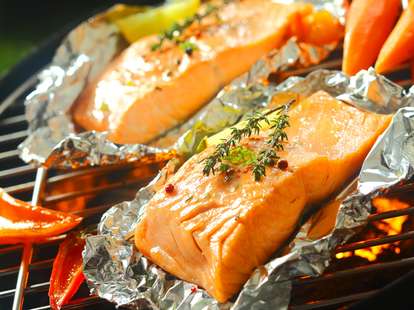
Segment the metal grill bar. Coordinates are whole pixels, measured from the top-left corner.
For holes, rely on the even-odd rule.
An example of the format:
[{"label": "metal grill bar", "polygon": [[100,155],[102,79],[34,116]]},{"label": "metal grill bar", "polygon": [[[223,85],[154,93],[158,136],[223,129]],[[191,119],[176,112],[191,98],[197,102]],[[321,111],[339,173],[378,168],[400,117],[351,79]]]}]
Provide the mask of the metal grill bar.
[{"label": "metal grill bar", "polygon": [[26,126],[26,119],[25,115],[19,115],[7,118],[0,120],[0,127],[5,128],[7,128],[9,125],[11,129],[14,129],[17,125],[22,125]]},{"label": "metal grill bar", "polygon": [[[66,235],[64,234],[62,235],[56,236],[48,238],[44,240],[43,239],[41,244],[44,245],[56,244],[58,243],[65,238]],[[17,244],[19,245],[15,245],[7,247],[0,249],[0,254],[9,253],[9,252],[18,251],[22,249],[23,247],[23,245]]]},{"label": "metal grill bar", "polygon": [[10,95],[1,103],[0,108],[0,116],[10,107],[17,101],[19,97],[23,95],[27,90],[32,88],[35,84],[37,80],[37,73],[23,83]]},{"label": "metal grill bar", "polygon": [[[33,253],[33,248],[31,244],[25,244],[23,250],[23,255],[21,261],[14,297],[13,304],[13,310],[18,310],[23,308],[24,292],[27,282],[29,274],[28,272],[30,263],[32,259]],[[37,171],[36,179],[31,204],[34,205],[38,205],[40,201],[41,192],[44,187],[44,182],[46,178],[47,172],[46,168],[41,167]]]},{"label": "metal grill bar", "polygon": [[[51,266],[53,262],[53,259],[48,259],[43,261],[37,262],[30,264],[29,269],[29,271],[46,268]],[[14,267],[13,267],[2,269],[0,271],[0,277],[9,275],[17,273],[19,270],[20,269],[16,266]]]},{"label": "metal grill bar", "polygon": [[23,192],[29,192],[33,190],[35,184],[34,180],[33,182],[29,182],[15,185],[14,186],[6,187],[5,190],[12,195],[19,194]]},{"label": "metal grill bar", "polygon": [[21,166],[23,167],[19,167],[0,171],[0,178],[8,178],[17,176],[25,174],[34,173],[36,170],[36,168],[29,166]]},{"label": "metal grill bar", "polygon": [[[91,296],[87,297],[74,300],[72,300],[69,304],[64,307],[65,310],[73,309],[77,309],[81,308],[86,309],[86,307],[99,304],[102,304],[104,301],[95,296]],[[33,308],[30,310],[47,310],[51,308],[48,306],[43,306],[45,307],[39,307]]]},{"label": "metal grill bar", "polygon": [[359,275],[375,271],[383,271],[395,268],[395,267],[399,267],[414,266],[414,257],[408,258],[397,261],[383,263],[378,263],[371,265],[360,267],[353,268],[348,270],[339,271],[331,273],[326,273],[321,277],[304,277],[292,280],[293,285],[314,284],[333,279],[338,279],[348,277],[352,277],[358,274]]},{"label": "metal grill bar", "polygon": [[380,238],[363,241],[352,243],[342,246],[340,246],[336,249],[336,253],[351,251],[366,248],[375,246],[380,245],[394,243],[394,242],[406,240],[414,238],[414,231],[410,231],[412,232],[403,233],[396,235],[392,236],[388,236]]},{"label": "metal grill bar", "polygon": [[351,302],[355,302],[363,299],[368,298],[379,292],[379,290],[375,290],[367,292],[354,294],[353,294],[337,298],[333,298],[328,300],[324,300],[316,301],[312,302],[312,303],[299,306],[292,306],[291,308],[295,310],[304,310],[322,308],[330,306],[338,306],[346,304]]},{"label": "metal grill bar", "polygon": [[371,222],[392,218],[400,216],[409,215],[414,214],[414,207],[410,207],[406,209],[405,209],[390,211],[372,215],[369,216],[368,220]]},{"label": "metal grill bar", "polygon": [[27,131],[25,130],[21,131],[20,131],[13,133],[0,136],[0,144],[4,143],[10,143],[18,141],[22,141],[27,135]]},{"label": "metal grill bar", "polygon": [[13,159],[18,157],[19,153],[19,151],[17,150],[12,150],[10,151],[5,152],[1,153],[0,154],[0,161]]}]

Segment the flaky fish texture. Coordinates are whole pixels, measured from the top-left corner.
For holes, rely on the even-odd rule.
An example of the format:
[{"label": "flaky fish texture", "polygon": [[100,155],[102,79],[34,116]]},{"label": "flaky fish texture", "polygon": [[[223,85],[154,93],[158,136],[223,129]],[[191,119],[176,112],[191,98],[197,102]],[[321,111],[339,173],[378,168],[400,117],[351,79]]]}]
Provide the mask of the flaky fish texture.
[{"label": "flaky fish texture", "polygon": [[87,130],[109,131],[109,139],[118,143],[146,143],[187,119],[211,99],[221,88],[246,71],[259,59],[273,49],[282,46],[292,34],[291,25],[312,12],[313,8],[310,4],[286,4],[275,3],[269,0],[245,0],[231,2],[186,29],[184,34],[190,44],[191,50],[186,50],[185,45],[165,41],[161,49],[153,50],[153,46],[159,42],[158,36],[152,36],[141,39],[128,48],[109,65],[99,78],[90,83],[75,103],[72,113],[76,123]]},{"label": "flaky fish texture", "polygon": [[[136,227],[135,243],[140,251],[158,265],[175,276],[201,286],[220,302],[226,301],[239,291],[254,269],[267,261],[288,239],[294,231],[305,208],[323,201],[341,189],[347,181],[358,172],[364,159],[377,138],[386,128],[390,120],[390,116],[366,112],[337,100],[324,92],[318,92],[294,105],[289,112],[290,126],[286,131],[289,139],[280,155],[289,165],[284,171],[275,166],[266,168],[266,174],[259,182],[255,180],[250,167],[235,167],[230,178],[224,178],[222,173],[203,175],[204,159],[214,151],[214,145],[191,158],[167,181],[173,186],[173,190],[160,189],[148,203],[144,216]],[[268,129],[241,141],[240,145],[256,150],[264,146],[270,133]]]}]

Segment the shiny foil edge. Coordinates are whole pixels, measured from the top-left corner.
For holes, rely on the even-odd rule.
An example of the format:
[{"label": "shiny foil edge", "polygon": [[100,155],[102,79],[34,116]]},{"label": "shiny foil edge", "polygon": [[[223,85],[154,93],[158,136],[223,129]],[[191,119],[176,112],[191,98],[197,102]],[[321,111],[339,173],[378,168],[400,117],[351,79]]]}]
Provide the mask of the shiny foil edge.
[{"label": "shiny foil edge", "polygon": [[[390,126],[378,140],[364,162],[359,179],[357,192],[352,194],[352,190],[345,190],[340,198],[344,198],[337,215],[335,227],[330,234],[317,240],[306,240],[306,223],[292,241],[292,248],[288,254],[273,259],[255,271],[245,285],[234,303],[219,304],[203,290],[191,284],[169,275],[142,256],[133,244],[134,228],[152,195],[167,182],[171,167],[163,170],[153,182],[138,192],[135,200],[116,205],[104,214],[98,228],[98,235],[88,238],[84,254],[84,272],[92,292],[118,305],[138,309],[143,305],[152,309],[267,309],[285,309],[289,306],[292,286],[292,278],[302,275],[316,276],[321,274],[329,264],[333,249],[346,241],[365,225],[371,209],[370,200],[380,191],[412,176],[414,155],[411,145],[406,142],[402,143],[401,137],[412,137],[411,128],[414,123],[414,108],[407,107],[414,104],[414,88],[407,92],[402,88],[376,73],[371,69],[360,73],[350,78],[339,71],[318,70],[303,78],[294,76],[277,86],[255,86],[259,93],[274,94],[278,92],[291,91],[309,95],[318,90],[324,90],[334,96],[364,109],[380,113],[390,113],[403,106],[394,117]],[[183,137],[193,137],[203,131],[195,124]],[[406,166],[403,174],[397,164],[402,158],[409,158],[402,162]],[[193,149],[196,139],[188,139],[187,150]],[[392,158],[384,166],[383,156]],[[222,105],[222,115],[226,115],[227,106]],[[407,146],[402,152],[398,151],[403,143]],[[386,182],[376,176],[387,176]],[[204,114],[205,119],[210,119],[208,114]],[[407,117],[411,119],[408,126]],[[246,90],[245,86],[238,91]]]},{"label": "shiny foil edge", "polygon": [[[25,98],[26,118],[29,124],[28,137],[18,146],[22,161],[38,166],[42,165],[55,168],[74,169],[82,167],[123,163],[127,157],[130,161],[137,160],[145,154],[163,152],[165,148],[171,149],[180,146],[170,145],[161,148],[138,145],[126,147],[115,144],[108,140],[106,134],[93,131],[77,133],[70,112],[72,105],[87,83],[99,74],[121,49],[123,45],[123,40],[117,28],[105,20],[103,12],[73,29],[59,47],[51,64],[39,74],[39,81],[35,89]],[[238,78],[227,87],[235,89],[243,87],[268,76],[272,72],[280,71],[290,67],[305,67],[316,64],[327,57],[336,48],[337,42],[321,47],[298,42],[293,38],[282,47],[257,62],[250,71]],[[176,128],[162,134],[177,139],[198,122],[201,116],[207,113],[213,114],[221,127],[225,121],[218,115],[214,113],[214,102],[222,102],[228,91],[223,90],[213,100],[187,121]],[[341,0],[324,1],[313,0],[305,2],[315,3],[316,9],[326,9],[341,18],[345,13]],[[251,108],[251,104],[246,107],[242,102],[228,104],[234,114],[231,122]],[[280,0],[276,2],[291,3],[295,0]],[[233,98],[237,93],[233,91]]]}]

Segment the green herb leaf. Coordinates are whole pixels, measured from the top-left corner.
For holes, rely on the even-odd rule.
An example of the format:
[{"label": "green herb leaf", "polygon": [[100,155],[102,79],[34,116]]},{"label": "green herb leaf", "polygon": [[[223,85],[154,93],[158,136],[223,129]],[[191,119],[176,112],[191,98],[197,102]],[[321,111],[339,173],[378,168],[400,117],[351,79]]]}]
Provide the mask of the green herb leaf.
[{"label": "green herb leaf", "polygon": [[108,112],[110,111],[109,106],[106,102],[102,102],[99,109],[103,112]]},{"label": "green herb leaf", "polygon": [[198,46],[194,43],[189,41],[185,41],[185,42],[180,43],[179,48],[184,51],[186,54],[190,55],[196,50],[198,50]]},{"label": "green herb leaf", "polygon": [[258,154],[257,160],[253,165],[253,173],[256,181],[260,181],[262,176],[265,176],[265,169],[267,166],[271,166],[275,165],[280,158],[275,151],[280,151],[284,149],[283,142],[287,141],[288,137],[285,131],[286,128],[290,126],[289,121],[289,117],[286,112],[288,108],[291,103],[287,105],[281,106],[281,108],[273,120],[270,121],[272,132],[269,136],[269,138],[266,143],[270,146],[262,151]]},{"label": "green herb leaf", "polygon": [[229,155],[225,156],[224,159],[227,163],[228,162],[233,165],[242,166],[246,166],[252,164],[255,160],[256,162],[256,154],[250,149],[246,147],[242,146],[239,146],[232,148],[229,153]]},{"label": "green herb leaf", "polygon": [[151,51],[155,51],[160,49],[162,44],[162,41],[161,41],[157,43],[156,43],[151,46]]}]

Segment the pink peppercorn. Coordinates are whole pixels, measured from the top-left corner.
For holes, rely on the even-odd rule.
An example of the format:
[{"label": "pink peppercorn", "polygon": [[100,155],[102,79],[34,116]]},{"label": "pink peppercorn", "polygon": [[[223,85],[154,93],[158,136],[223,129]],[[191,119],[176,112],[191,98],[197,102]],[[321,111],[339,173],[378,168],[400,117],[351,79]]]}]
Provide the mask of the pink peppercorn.
[{"label": "pink peppercorn", "polygon": [[277,163],[277,167],[281,170],[286,170],[288,167],[288,161],[286,160],[279,160]]},{"label": "pink peppercorn", "polygon": [[166,193],[170,193],[169,194],[173,192],[174,192],[174,185],[172,184],[167,184],[167,186],[165,188]]}]

